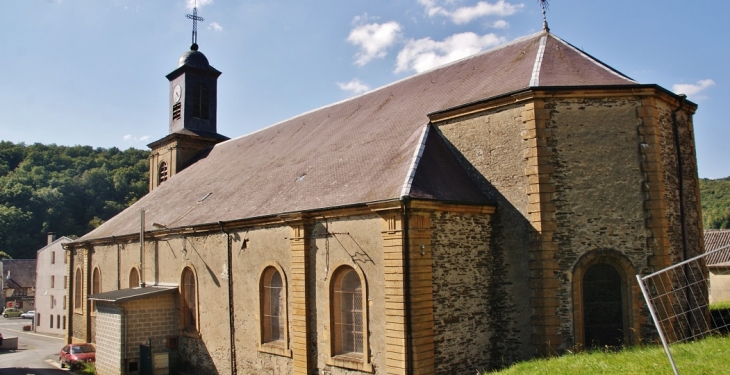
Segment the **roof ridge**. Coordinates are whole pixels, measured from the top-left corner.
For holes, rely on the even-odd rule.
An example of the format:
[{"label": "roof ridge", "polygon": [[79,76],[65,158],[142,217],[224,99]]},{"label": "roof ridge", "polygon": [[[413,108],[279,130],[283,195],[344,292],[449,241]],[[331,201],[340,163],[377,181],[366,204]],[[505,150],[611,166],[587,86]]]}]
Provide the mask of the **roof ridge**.
[{"label": "roof ridge", "polygon": [[419,162],[423,154],[425,148],[426,142],[429,132],[430,127],[429,123],[426,123],[419,142],[419,146],[415,150],[413,156],[411,160],[410,167],[406,176],[401,193],[401,198],[409,195]]},{"label": "roof ridge", "polygon": [[395,81],[386,84],[367,91],[363,93],[301,113],[267,126],[237,137],[230,139],[219,144],[223,144],[253,135],[261,132],[306,115],[340,105],[391,87],[405,81],[431,73],[438,70],[447,68],[460,62],[500,50],[540,35],[546,34],[546,31],[541,31],[514,39],[508,42],[491,48],[459,59],[445,64],[440,65],[425,71],[404,77]]},{"label": "roof ridge", "polygon": [[556,40],[574,51],[579,54],[585,57],[589,61],[593,63],[597,66],[616,76],[620,78],[626,79],[634,83],[639,84],[639,82],[615,69],[607,64],[596,58],[579,48],[578,48],[554,34],[549,34]]}]

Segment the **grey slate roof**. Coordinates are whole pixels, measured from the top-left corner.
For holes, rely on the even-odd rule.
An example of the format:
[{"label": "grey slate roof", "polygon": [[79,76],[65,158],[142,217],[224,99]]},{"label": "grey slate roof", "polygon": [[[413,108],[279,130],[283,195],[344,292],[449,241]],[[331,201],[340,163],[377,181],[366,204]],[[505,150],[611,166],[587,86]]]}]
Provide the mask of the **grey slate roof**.
[{"label": "grey slate roof", "polygon": [[[78,240],[83,241],[139,232],[139,210],[145,207],[147,230],[151,230],[153,221],[172,228],[335,207],[347,206],[396,199],[406,196],[484,204],[489,201],[473,185],[435,132],[428,131],[428,114],[487,99],[525,90],[535,86],[637,86],[637,82],[621,74],[549,33],[540,32],[499,47],[405,79],[350,99],[311,111],[248,135],[222,142],[204,153],[202,158],[155,189],[126,210]],[[438,170],[449,174],[434,173]]]},{"label": "grey slate roof", "polygon": [[[730,230],[726,229],[709,229],[704,231],[705,253],[730,245]],[[718,251],[711,254],[706,257],[706,264],[709,266],[730,262],[730,248],[724,250]]]},{"label": "grey slate roof", "polygon": [[34,288],[36,279],[36,259],[6,259],[2,261],[2,276],[5,288]]},{"label": "grey slate roof", "polygon": [[167,293],[173,293],[178,291],[178,287],[146,286],[148,287],[143,287],[123,289],[89,295],[88,299],[97,301],[116,302],[122,302],[155,296]]}]

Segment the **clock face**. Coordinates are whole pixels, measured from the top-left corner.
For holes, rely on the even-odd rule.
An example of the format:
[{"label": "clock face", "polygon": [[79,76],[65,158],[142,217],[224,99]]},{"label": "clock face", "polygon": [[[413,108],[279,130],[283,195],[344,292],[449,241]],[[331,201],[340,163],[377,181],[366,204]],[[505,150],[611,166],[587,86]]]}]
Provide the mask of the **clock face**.
[{"label": "clock face", "polygon": [[180,101],[182,90],[180,85],[176,85],[174,88],[173,95],[173,101],[176,103]]}]

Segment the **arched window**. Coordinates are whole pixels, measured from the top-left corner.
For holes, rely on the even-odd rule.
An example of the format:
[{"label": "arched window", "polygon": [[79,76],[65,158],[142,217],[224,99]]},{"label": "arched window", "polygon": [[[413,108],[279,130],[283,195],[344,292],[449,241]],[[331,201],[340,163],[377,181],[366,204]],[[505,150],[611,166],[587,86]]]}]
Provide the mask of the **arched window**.
[{"label": "arched window", "polygon": [[621,346],[624,341],[624,332],[622,284],[621,277],[618,271],[611,265],[603,263],[598,263],[591,266],[585,271],[582,284],[584,331],[586,347]]},{"label": "arched window", "polygon": [[285,331],[286,326],[285,321],[286,317],[285,302],[284,296],[285,292],[283,282],[281,275],[277,269],[273,267],[267,267],[264,272],[261,281],[261,307],[263,319],[262,324],[262,343],[280,342],[285,339]]},{"label": "arched window", "polygon": [[361,281],[357,272],[351,267],[343,266],[335,272],[331,285],[331,308],[333,345],[334,355],[349,354],[364,354],[364,323],[363,290]]},{"label": "arched window", "polygon": [[82,273],[80,268],[78,268],[75,273],[74,284],[74,309],[82,310]]},{"label": "arched window", "polygon": [[132,268],[130,271],[129,276],[129,288],[135,288],[140,286],[140,278],[138,270],[136,268]]},{"label": "arched window", "polygon": [[191,268],[187,267],[183,271],[182,275],[181,302],[181,321],[183,329],[190,329],[197,330],[197,305],[196,282],[195,275]]},{"label": "arched window", "polygon": [[[97,267],[93,269],[92,278],[92,290],[91,294],[97,294],[101,292],[101,276],[100,271],[98,267]],[[95,303],[96,302],[92,301],[91,310],[93,314],[95,310]]]},{"label": "arched window", "polygon": [[167,180],[168,176],[168,168],[167,163],[163,161],[163,162],[160,163],[158,171],[158,185],[161,184]]},{"label": "arched window", "polygon": [[634,308],[634,303],[643,299],[635,277],[636,271],[630,259],[622,252],[612,249],[595,249],[582,255],[574,265],[572,280],[574,345],[578,348],[585,348],[624,345],[637,343],[639,339],[638,334],[641,330],[641,317],[639,309]]}]

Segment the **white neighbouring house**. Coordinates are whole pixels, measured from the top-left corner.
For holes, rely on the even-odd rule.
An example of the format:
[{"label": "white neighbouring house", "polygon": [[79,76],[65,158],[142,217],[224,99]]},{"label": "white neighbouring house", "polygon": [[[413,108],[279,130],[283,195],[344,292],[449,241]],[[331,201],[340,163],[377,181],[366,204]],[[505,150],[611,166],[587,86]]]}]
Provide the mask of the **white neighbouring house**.
[{"label": "white neighbouring house", "polygon": [[64,334],[67,326],[67,316],[66,311],[67,297],[66,293],[67,269],[66,253],[62,245],[73,240],[65,237],[56,238],[54,233],[48,233],[48,245],[37,251],[36,265],[35,296],[35,303],[36,313],[34,326],[36,332],[56,334]]}]

